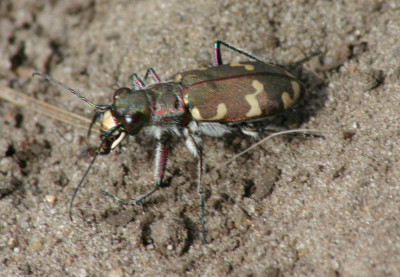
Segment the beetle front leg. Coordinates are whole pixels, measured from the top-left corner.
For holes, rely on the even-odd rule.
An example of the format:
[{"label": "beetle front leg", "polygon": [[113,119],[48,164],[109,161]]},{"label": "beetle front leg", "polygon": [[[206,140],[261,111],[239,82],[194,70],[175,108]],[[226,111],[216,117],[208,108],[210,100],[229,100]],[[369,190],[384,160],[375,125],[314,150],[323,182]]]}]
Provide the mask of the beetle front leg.
[{"label": "beetle front leg", "polygon": [[155,157],[154,172],[155,184],[156,186],[151,190],[135,199],[134,201],[136,205],[139,205],[144,200],[158,190],[159,190],[163,183],[166,165],[168,156],[167,147],[164,141],[160,139],[157,143],[157,145]]},{"label": "beetle front leg", "polygon": [[168,156],[167,147],[164,141],[160,140],[157,143],[155,158],[154,170],[155,180],[155,187],[146,193],[140,196],[132,201],[128,201],[120,198],[107,192],[103,191],[103,194],[108,197],[112,198],[117,201],[127,205],[137,205],[141,204],[143,200],[144,200],[158,190],[159,190],[163,183],[166,165]]}]

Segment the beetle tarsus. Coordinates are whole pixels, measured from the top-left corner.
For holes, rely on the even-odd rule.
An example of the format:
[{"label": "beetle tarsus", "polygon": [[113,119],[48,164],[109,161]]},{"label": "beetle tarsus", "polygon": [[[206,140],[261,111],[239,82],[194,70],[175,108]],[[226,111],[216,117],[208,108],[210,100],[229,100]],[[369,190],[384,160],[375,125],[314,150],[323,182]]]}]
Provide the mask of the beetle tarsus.
[{"label": "beetle tarsus", "polygon": [[105,191],[102,191],[103,195],[106,195],[104,196],[109,197],[123,204],[128,205],[136,205],[136,201],[128,201],[120,198],[116,196]]},{"label": "beetle tarsus", "polygon": [[158,190],[159,190],[160,186],[157,186],[146,193],[140,196],[134,200],[137,205],[139,205],[148,197]]}]

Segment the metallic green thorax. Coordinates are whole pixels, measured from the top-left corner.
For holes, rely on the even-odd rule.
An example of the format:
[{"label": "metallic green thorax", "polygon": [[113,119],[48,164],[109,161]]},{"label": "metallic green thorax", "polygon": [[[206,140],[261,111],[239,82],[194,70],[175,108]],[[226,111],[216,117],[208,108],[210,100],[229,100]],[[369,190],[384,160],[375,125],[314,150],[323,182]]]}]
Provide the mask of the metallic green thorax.
[{"label": "metallic green thorax", "polygon": [[184,103],[180,86],[174,83],[170,82],[164,82],[155,84],[148,87],[149,95],[151,97],[153,106],[153,112],[152,114],[153,124],[159,125],[178,124],[182,124],[182,120],[184,120],[187,114],[187,110]]},{"label": "metallic green thorax", "polygon": [[254,62],[234,63],[184,72],[175,76],[175,80],[182,88],[182,93],[186,104],[194,120],[202,122],[219,122],[223,123],[243,121],[266,117],[283,111],[295,104],[304,95],[304,86],[292,75],[280,67],[258,61]]}]

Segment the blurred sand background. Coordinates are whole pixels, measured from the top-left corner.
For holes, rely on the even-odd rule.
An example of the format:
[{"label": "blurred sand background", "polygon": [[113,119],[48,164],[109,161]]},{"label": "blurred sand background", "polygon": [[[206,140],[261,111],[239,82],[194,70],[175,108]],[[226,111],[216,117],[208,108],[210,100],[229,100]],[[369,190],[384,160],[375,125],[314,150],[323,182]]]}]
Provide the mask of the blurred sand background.
[{"label": "blurred sand background", "polygon": [[[76,199],[73,223],[68,220],[68,205],[73,190],[91,161],[85,150],[98,144],[97,132],[86,138],[87,122],[83,128],[61,122],[0,98],[0,276],[331,276],[400,276],[400,145],[398,140],[400,119],[400,2],[396,0],[334,1],[100,1],[0,1],[0,91],[11,95],[10,88],[67,111],[91,118],[94,110],[63,89],[31,76],[34,71],[47,73],[76,89],[97,104],[110,104],[115,88],[130,85],[129,75],[134,72],[142,76],[147,68],[153,67],[163,80],[176,73],[210,64],[213,40],[224,40],[265,60],[286,64],[293,63],[316,51],[321,51],[322,55],[302,64],[301,75],[309,90],[309,100],[300,107],[306,114],[303,120],[286,122],[288,126],[329,130],[325,138],[312,139],[280,137],[267,142],[224,168],[216,167],[256,141],[245,137],[227,137],[219,139],[205,139],[204,146],[207,171],[204,181],[207,194],[206,217],[209,244],[203,245],[199,234],[198,195],[196,189],[196,163],[181,141],[175,140],[167,175],[170,184],[139,207],[127,207],[102,196],[101,189],[125,198],[132,198],[152,187],[154,143],[143,135],[132,139],[120,150],[98,159]],[[240,56],[224,51],[224,61],[243,60]]]}]

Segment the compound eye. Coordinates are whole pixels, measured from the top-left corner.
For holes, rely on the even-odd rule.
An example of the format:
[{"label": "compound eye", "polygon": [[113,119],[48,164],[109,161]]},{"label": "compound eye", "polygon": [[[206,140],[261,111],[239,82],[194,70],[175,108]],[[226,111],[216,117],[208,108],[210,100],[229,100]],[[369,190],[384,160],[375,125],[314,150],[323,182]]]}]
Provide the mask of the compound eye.
[{"label": "compound eye", "polygon": [[133,117],[130,115],[125,115],[124,118],[125,123],[128,125],[130,125],[133,120]]},{"label": "compound eye", "polygon": [[129,126],[133,126],[139,124],[141,120],[141,116],[140,114],[137,114],[133,115],[125,115],[122,120],[123,125]]},{"label": "compound eye", "polygon": [[137,114],[129,115],[125,115],[121,118],[121,122],[123,126],[123,127],[128,133],[132,135],[137,133],[143,126],[143,118],[141,114],[139,113],[135,113]]}]

